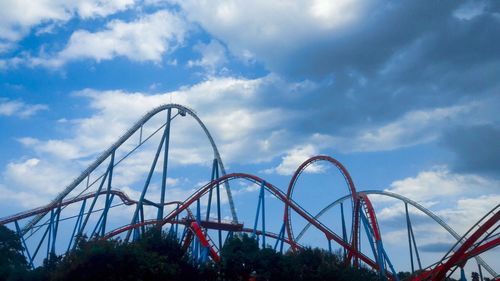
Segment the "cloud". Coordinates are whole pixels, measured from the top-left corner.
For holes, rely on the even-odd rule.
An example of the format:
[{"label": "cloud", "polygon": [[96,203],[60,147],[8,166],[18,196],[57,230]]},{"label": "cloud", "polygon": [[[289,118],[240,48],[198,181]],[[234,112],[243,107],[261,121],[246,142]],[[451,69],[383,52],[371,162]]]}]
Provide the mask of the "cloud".
[{"label": "cloud", "polygon": [[22,118],[27,118],[32,116],[36,114],[41,111],[48,110],[48,106],[43,104],[28,104],[24,102],[17,100],[12,100],[4,98],[0,98],[0,116],[14,116]]},{"label": "cloud", "polygon": [[183,42],[185,34],[187,31],[187,26],[180,16],[165,10],[161,10],[151,14],[144,15],[133,21],[127,22],[120,20],[113,20],[107,23],[104,29],[96,32],[90,32],[86,30],[78,30],[73,32],[65,48],[55,55],[47,57],[25,57],[26,63],[36,66],[58,67],[70,61],[82,59],[92,59],[98,62],[105,60],[110,60],[116,57],[122,56],[134,61],[142,61],[161,62],[163,54],[172,52],[177,46]]},{"label": "cloud", "polygon": [[[447,167],[437,167],[432,170],[422,171],[415,176],[393,181],[387,191],[399,194],[417,202],[427,208],[445,222],[460,235],[464,234],[471,226],[500,202],[500,198],[496,191],[500,186],[499,181],[473,174],[459,174],[451,172]],[[386,241],[394,245],[400,245],[406,241],[406,230],[401,228],[405,221],[405,210],[403,202],[389,201],[380,196],[374,196],[372,201],[374,204],[377,217]],[[415,208],[409,205],[409,213],[419,245],[426,252],[441,252],[445,249],[444,244],[448,244],[455,239],[437,223]],[[443,242],[443,247],[437,247]]]},{"label": "cloud", "polygon": [[500,127],[490,124],[483,125],[459,126],[447,130],[443,137],[442,142],[443,146],[453,152],[456,158],[453,164],[452,168],[458,172],[481,173],[496,177],[500,177],[500,147],[497,142],[500,138]]},{"label": "cloud", "polygon": [[75,171],[75,165],[70,163],[53,164],[49,161],[36,158],[30,158],[23,160],[9,163],[3,173],[3,183],[11,189],[19,192],[28,192],[47,199],[52,199],[57,193],[61,191],[62,187],[68,183]]},{"label": "cloud", "polygon": [[34,2],[25,0],[9,0],[0,2],[0,45],[6,46],[4,48],[0,47],[0,53],[12,48],[14,44],[28,34],[33,27],[56,22],[65,22],[76,16],[78,16],[84,19],[98,17],[104,17],[129,8],[134,5],[135,0],[114,0],[110,1],[90,0],[62,1],[53,1],[43,0]]},{"label": "cloud", "polygon": [[472,174],[457,174],[449,171],[448,167],[443,166],[427,171],[423,171],[414,177],[410,177],[392,182],[387,191],[399,194],[407,197],[418,202],[436,200],[441,201],[447,199],[455,199],[459,196],[464,196],[481,192],[492,192],[500,186],[500,182],[487,178]]},{"label": "cloud", "polygon": [[439,242],[435,243],[431,243],[419,246],[419,250],[426,252],[434,252],[441,253],[446,252],[451,249],[451,247],[455,244],[453,243],[448,243]]},{"label": "cloud", "polygon": [[[17,140],[37,155],[29,160],[20,160],[9,163],[4,171],[5,179],[10,189],[22,191],[29,190],[35,193],[44,192],[48,190],[59,191],[68,184],[77,171],[81,171],[132,126],[144,114],[156,106],[174,101],[197,109],[198,114],[209,129],[217,144],[226,165],[238,161],[257,162],[282,153],[282,147],[271,144],[265,146],[260,142],[255,142],[256,135],[261,139],[273,139],[266,135],[274,130],[279,131],[283,114],[280,109],[253,109],[246,106],[260,95],[259,89],[264,83],[263,79],[212,78],[190,87],[184,87],[177,91],[156,94],[132,93],[121,91],[101,91],[86,89],[73,94],[73,99],[82,99],[88,102],[91,114],[83,118],[75,119],[65,119],[63,125],[68,133],[66,138],[40,139],[26,136]],[[169,167],[173,168],[186,165],[209,166],[214,158],[209,143],[203,132],[192,118],[178,116],[173,123],[170,141]],[[150,169],[152,158],[155,153],[158,135],[146,144],[115,168],[113,178],[114,188],[137,188],[137,184]],[[143,138],[147,136],[164,122],[164,114],[160,114],[143,126]],[[140,136],[136,135],[116,152],[118,159],[135,146]],[[108,162],[104,162],[97,172],[93,173],[91,181],[103,171]],[[160,159],[155,174],[160,174],[162,162]],[[224,111],[214,105],[221,105],[222,99]],[[248,149],[255,151],[252,155],[248,155]],[[280,139],[281,135],[277,132],[274,137]],[[169,185],[176,184],[170,180]]]},{"label": "cloud", "polygon": [[[440,167],[429,171],[422,171],[416,176],[394,181],[388,190],[405,196],[416,201],[431,211],[458,233],[458,235],[464,235],[470,227],[500,202],[500,197],[496,192],[500,186],[500,182],[489,178],[471,174],[459,174],[451,172],[445,167]],[[415,208],[409,205],[409,212],[413,229],[423,264],[430,264],[447,252],[455,242],[455,238],[436,222]],[[379,200],[379,196],[373,196],[373,202],[384,241],[390,256],[396,257],[401,254],[401,245],[408,245],[407,235],[404,203],[391,200]],[[486,254],[481,256],[493,267],[498,263]]]},{"label": "cloud", "polygon": [[47,153],[62,159],[76,159],[81,157],[80,148],[73,144],[72,143],[59,140],[49,140],[45,142],[39,140],[34,138],[28,137],[18,138],[19,142],[28,147],[32,148],[36,151],[41,154]]},{"label": "cloud", "polygon": [[[446,208],[436,211],[437,216],[438,215],[446,221],[459,233],[463,234],[475,223],[485,215],[500,202],[500,195],[495,193],[491,193],[476,197],[462,198],[457,200],[456,204],[451,207]],[[498,183],[496,187],[498,190]]]},{"label": "cloud", "polygon": [[211,40],[208,44],[198,43],[200,44],[195,45],[193,49],[201,54],[201,58],[197,60],[192,60],[188,61],[188,66],[191,67],[198,66],[204,68],[209,74],[213,74],[221,67],[228,62],[226,55],[226,51],[224,46],[219,42],[215,40]]},{"label": "cloud", "polygon": [[267,60],[275,55],[279,58],[290,55],[291,50],[304,46],[308,40],[315,39],[361,19],[363,6],[361,1],[349,0],[338,1],[334,3],[320,0],[314,1],[277,2],[261,1],[253,1],[251,4],[245,1],[224,1],[216,3],[211,3],[193,0],[194,1],[175,1],[186,13],[190,19],[201,24],[201,26],[216,37],[227,43],[232,52],[243,59],[259,59]]},{"label": "cloud", "polygon": [[[282,157],[281,163],[276,167],[265,170],[264,173],[276,173],[282,175],[292,175],[295,171],[304,161],[313,156],[318,154],[318,150],[314,146],[309,144],[310,145],[299,146],[292,149],[286,152],[286,155]],[[324,167],[320,165],[316,164],[312,164],[304,171],[310,173],[320,173],[324,171]]]},{"label": "cloud", "polygon": [[351,151],[377,151],[392,150],[408,146],[412,146],[433,141],[440,137],[444,129],[454,120],[461,120],[460,116],[469,111],[472,106],[471,104],[462,106],[457,105],[443,108],[436,108],[428,110],[421,110],[411,111],[405,114],[400,118],[382,126],[363,130],[351,138],[340,145]]},{"label": "cloud", "polygon": [[[285,98],[279,94],[268,97],[265,105],[298,109],[309,108],[314,110],[302,110],[303,118],[294,124],[294,131],[301,135],[317,133],[334,137],[340,142],[347,143],[355,137],[359,147],[347,147],[352,151],[371,151],[388,150],[437,141],[447,126],[455,126],[481,115],[481,109],[471,106],[479,111],[466,113],[455,107],[469,106],[473,99],[482,100],[498,96],[500,85],[494,75],[500,71],[500,56],[489,38],[497,38],[500,26],[493,1],[485,1],[480,4],[464,4],[445,1],[431,7],[419,1],[393,4],[370,2],[344,1],[338,5],[323,1],[297,1],[290,3],[258,1],[251,4],[238,0],[213,3],[193,0],[177,2],[189,19],[196,22],[225,45],[230,53],[243,60],[262,62],[269,71],[289,81],[308,80],[317,88],[300,97],[300,102],[290,101],[291,93]],[[466,20],[457,18],[456,14],[464,10],[471,11],[470,5],[475,6],[473,16]],[[321,19],[337,20],[337,12],[350,19],[340,23],[328,23]],[[438,120],[426,119],[426,114]]]},{"label": "cloud", "polygon": [[12,190],[12,189],[0,184],[0,201],[5,205],[21,206],[26,209],[31,208],[29,209],[39,206],[45,205],[51,198],[40,196],[40,194],[28,191],[22,190]]},{"label": "cloud", "polygon": [[[196,0],[175,1],[192,21],[198,22],[201,26],[215,37],[226,43],[231,52],[243,59],[251,58],[263,62],[271,71],[283,74],[309,76],[346,73],[354,71],[371,76],[399,52],[404,51],[420,40],[426,41],[412,57],[412,61],[427,70],[443,61],[453,64],[470,63],[463,60],[452,61],[450,56],[441,58],[439,62],[420,59],[447,50],[454,54],[466,54],[481,43],[484,35],[488,34],[490,38],[498,31],[496,27],[476,33],[476,29],[487,24],[491,26],[498,25],[498,19],[490,7],[494,5],[490,0],[478,5],[467,6],[487,6],[483,8],[472,8],[453,2],[443,2],[431,7],[419,1],[389,4],[377,1],[361,1],[349,0],[332,2],[320,0],[316,1],[273,2],[265,1],[254,1],[250,4],[244,1],[235,0],[212,3]],[[475,16],[467,21],[455,16],[465,10]],[[499,57],[490,51],[480,56]],[[471,36],[477,39],[470,43]],[[371,49],[367,46],[378,46]]]}]

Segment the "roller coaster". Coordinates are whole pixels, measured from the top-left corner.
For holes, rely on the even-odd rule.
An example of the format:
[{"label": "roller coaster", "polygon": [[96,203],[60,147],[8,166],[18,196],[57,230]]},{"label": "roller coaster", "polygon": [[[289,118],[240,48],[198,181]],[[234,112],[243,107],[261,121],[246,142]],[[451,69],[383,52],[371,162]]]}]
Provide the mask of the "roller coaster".
[{"label": "roller coaster", "polygon": [[[459,270],[461,274],[461,280],[465,280],[464,267],[470,259],[476,261],[481,280],[488,275],[495,280],[500,280],[500,275],[480,256],[500,245],[499,218],[500,204],[496,205],[464,234],[460,235],[442,219],[420,204],[406,197],[386,191],[376,190],[358,191],[351,176],[345,166],[334,158],[324,155],[311,157],[300,165],[292,176],[286,191],[255,175],[244,173],[226,173],[220,154],[213,138],[205,125],[193,110],[178,104],[167,104],[158,107],[147,113],[68,185],[47,205],[5,217],[0,218],[0,225],[8,225],[17,232],[24,247],[24,254],[32,267],[53,254],[61,255],[76,247],[77,241],[82,236],[100,239],[121,239],[126,242],[133,241],[142,236],[149,227],[161,228],[178,238],[183,248],[195,262],[220,261],[220,250],[228,238],[241,233],[247,233],[257,239],[261,247],[272,247],[276,251],[296,251],[308,245],[303,239],[312,229],[321,235],[329,250],[338,249],[342,252],[346,266],[364,266],[372,269],[388,280],[399,280],[396,269],[385,246],[373,199],[382,197],[400,201],[404,206],[404,221],[408,245],[409,257],[412,281],[429,280],[443,280]],[[211,164],[210,180],[193,191],[187,198],[167,202],[169,154],[171,139],[170,133],[173,121],[189,115],[202,130],[209,142],[214,156],[206,162]],[[316,214],[312,214],[299,204],[293,197],[298,180],[308,167],[319,164],[332,166],[345,180],[347,194],[328,204]],[[441,259],[424,267],[418,245],[409,209],[429,218],[453,237],[455,243]],[[255,215],[250,227],[238,220],[232,189],[237,188],[233,181],[243,181],[255,186],[258,196],[256,208],[252,207]],[[127,171],[134,159],[140,159],[148,152],[154,152],[140,180],[127,182]],[[323,216],[334,208],[340,208],[340,218],[333,222],[322,220]],[[134,200],[116,187],[135,186],[140,191]],[[265,210],[271,202],[281,205],[283,216]],[[302,221],[302,228],[294,226],[298,220]],[[335,231],[331,224],[338,224],[339,231]]]}]

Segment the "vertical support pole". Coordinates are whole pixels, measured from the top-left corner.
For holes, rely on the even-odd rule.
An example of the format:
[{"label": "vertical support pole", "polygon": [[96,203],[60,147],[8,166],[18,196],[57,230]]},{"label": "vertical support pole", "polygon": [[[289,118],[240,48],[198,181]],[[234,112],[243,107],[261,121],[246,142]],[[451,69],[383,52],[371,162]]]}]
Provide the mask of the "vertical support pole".
[{"label": "vertical support pole", "polygon": [[79,230],[77,236],[81,236],[86,225],[92,212],[102,188],[103,187],[108,175],[109,167],[109,165],[107,171],[104,175],[99,186],[99,187],[95,193],[93,200],[85,217],[82,224],[79,228]]},{"label": "vertical support pole", "polygon": [[50,251],[51,245],[51,241],[53,229],[54,215],[54,210],[52,209],[50,213],[50,220],[48,226],[47,226],[49,230],[47,241],[46,257],[48,260]]},{"label": "vertical support pole", "polygon": [[32,265],[35,258],[36,257],[38,252],[42,245],[44,240],[48,233],[50,229],[50,227],[47,227],[34,252],[32,257],[30,261],[30,265],[31,263]]},{"label": "vertical support pole", "polygon": [[167,178],[168,157],[169,153],[169,140],[170,134],[171,112],[172,108],[169,108],[167,112],[167,118],[165,130],[164,136],[165,134],[165,142],[163,162],[163,168],[162,181],[160,199],[160,204],[158,209],[157,220],[160,221],[163,217],[165,198]]},{"label": "vertical support pole", "polygon": [[[178,228],[179,224],[177,224],[179,223],[175,224],[175,236],[177,239],[178,235]],[[180,220],[179,219],[179,213],[176,217],[176,221]],[[177,204],[176,210],[178,210],[179,206]]]},{"label": "vertical support pole", "polygon": [[264,180],[261,184],[259,195],[258,204],[256,214],[252,236],[254,237],[256,236],[257,226],[258,225],[260,210],[262,206],[262,213],[261,217],[262,221],[262,235],[263,239],[262,244],[263,248],[265,248],[265,215],[264,198],[265,182]]},{"label": "vertical support pole", "polygon": [[25,240],[23,236],[17,220],[15,221],[14,221],[16,229],[17,234],[21,241],[23,246],[23,252],[25,252],[27,257],[30,262],[30,266],[32,269],[34,268],[30,254],[26,244]]},{"label": "vertical support pole", "polygon": [[405,201],[405,208],[406,220],[407,226],[408,240],[410,255],[410,262],[412,275],[415,271],[414,269],[413,252],[412,248],[411,231],[411,224],[409,216],[408,207],[408,205]]},{"label": "vertical support pole", "polygon": [[[206,221],[209,221],[210,215],[211,210],[212,198],[213,189],[211,188],[209,191],[208,200],[206,217]],[[217,169],[217,159],[214,159],[213,162],[211,176],[211,183],[215,178],[215,169]]]},{"label": "vertical support pole", "polygon": [[252,236],[253,237],[255,238],[256,236],[256,232],[259,218],[261,202],[261,197],[262,191],[260,191],[259,195],[257,208],[256,213],[254,224]]},{"label": "vertical support pole", "polygon": [[277,239],[274,247],[274,251],[278,250],[277,249],[278,244],[280,244],[280,253],[282,253],[283,246],[284,240],[285,224],[283,223],[281,228]]},{"label": "vertical support pole", "polygon": [[386,261],[391,271],[393,276],[395,279],[395,281],[400,281],[400,280],[395,269],[390,260],[386,252],[385,253],[385,249],[382,248],[381,250]]},{"label": "vertical support pole", "polygon": [[[79,226],[81,226],[81,223],[83,219],[83,215],[85,210],[85,207],[87,199],[84,199],[82,203],[82,207],[80,209],[79,214],[75,223],[75,225],[70,238],[69,244],[67,249],[67,253],[70,250],[73,242],[76,238],[75,235],[79,232]],[[76,241],[74,245],[76,246]],[[78,229],[78,232],[77,231]]]},{"label": "vertical support pole", "polygon": [[[368,220],[365,215],[360,208],[359,212],[360,212],[361,223],[363,224],[368,241],[373,254],[376,261],[379,266],[380,271],[378,272],[381,273],[384,266],[383,262],[380,258],[380,256],[377,252],[375,248],[375,243],[372,237],[373,237],[373,232],[368,221]],[[358,236],[361,242],[361,235]]]},{"label": "vertical support pole", "polygon": [[[341,201],[340,205],[341,209],[341,213],[342,229],[342,235],[343,241],[346,243],[348,243],[347,233],[346,226],[343,203]],[[344,260],[347,256],[347,251],[344,247],[343,249],[344,255]]]},{"label": "vertical support pole", "polygon": [[[137,241],[139,239],[140,235],[140,228],[134,228],[133,233],[133,241]],[[127,240],[124,241],[128,242],[128,239],[129,238],[126,238]]]},{"label": "vertical support pole", "polygon": [[265,181],[263,181],[261,187],[261,191],[262,209],[262,248],[264,249],[266,246],[265,240],[266,238],[265,232],[266,234],[265,223],[265,185]]},{"label": "vertical support pole", "polygon": [[[221,222],[221,211],[220,192],[220,186],[218,182],[216,185],[217,206],[217,220],[220,225]],[[222,230],[220,229],[218,229],[218,243],[219,249],[222,249]],[[215,178],[219,178],[219,173],[217,160],[215,159],[214,158],[215,172]]]},{"label": "vertical support pole", "polygon": [[103,217],[101,229],[101,236],[105,236],[105,231],[107,220],[107,215],[111,204],[110,200],[110,196],[112,184],[112,180],[114,163],[115,155],[115,151],[113,150],[111,154],[111,158],[107,173],[108,173],[108,182],[106,192],[105,200],[105,204],[103,212]]},{"label": "vertical support pole", "polygon": [[386,265],[386,260],[384,260],[383,251],[384,251],[381,239],[376,241],[377,251],[377,255],[378,253],[377,259],[379,260],[380,264],[380,273],[383,278],[387,277],[385,276],[386,272],[385,273]]},{"label": "vertical support pole", "polygon": [[481,265],[478,263],[478,269],[480,280],[483,281],[484,280],[483,277]]},{"label": "vertical support pole", "polygon": [[412,236],[413,247],[415,251],[415,256],[416,254],[417,261],[419,268],[419,270],[422,270],[422,267],[420,258],[418,250],[416,243],[415,236],[410,222],[411,238]]},{"label": "vertical support pole", "polygon": [[[144,221],[144,205],[141,205],[140,212],[140,223],[143,223]],[[141,230],[141,231],[142,236],[145,232],[145,226],[143,225],[142,224],[140,228]]]},{"label": "vertical support pole", "polygon": [[195,218],[197,223],[200,225],[201,223],[201,212],[200,207],[201,209],[200,203],[200,199],[197,199],[196,204],[196,218]]},{"label": "vertical support pole", "polygon": [[[158,159],[164,143],[167,131],[166,129],[165,129],[163,134],[159,145],[154,158],[147,178],[142,191],[141,194],[140,198],[137,203],[136,206],[133,217],[132,216],[131,224],[133,224],[137,221],[139,214],[140,209],[142,208],[143,202],[144,199],[147,191],[157,163]],[[132,230],[129,230],[126,235],[124,241],[128,241],[130,237],[131,233]]]},{"label": "vertical support pole", "polygon": [[98,220],[92,232],[91,233],[90,237],[93,237],[98,236],[99,229],[100,229],[103,217],[103,215],[102,213]]},{"label": "vertical support pole", "polygon": [[51,254],[55,254],[56,239],[57,237],[58,227],[60,216],[61,208],[60,203],[62,202],[59,202],[59,207],[56,209],[55,220],[53,228],[53,233],[52,241]]},{"label": "vertical support pole", "polygon": [[[199,262],[202,258],[202,255],[203,247],[200,242],[198,237],[195,235],[198,238],[193,240],[195,240],[196,241],[196,245],[197,259]],[[201,208],[200,199],[197,199],[196,210],[196,220],[199,226],[201,227]]]},{"label": "vertical support pole", "polygon": [[332,250],[331,239],[326,238],[328,239],[328,243],[329,253],[332,253]]},{"label": "vertical support pole", "polygon": [[465,274],[464,269],[462,266],[460,269],[461,274],[460,272],[460,276],[461,275],[460,281],[467,281]]}]

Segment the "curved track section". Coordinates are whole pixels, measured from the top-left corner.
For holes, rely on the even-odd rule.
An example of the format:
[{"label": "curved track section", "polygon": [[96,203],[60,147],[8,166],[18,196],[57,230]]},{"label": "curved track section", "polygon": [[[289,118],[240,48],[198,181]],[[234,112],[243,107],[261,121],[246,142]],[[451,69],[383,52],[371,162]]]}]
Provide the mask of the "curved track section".
[{"label": "curved track section", "polygon": [[[377,263],[364,254],[355,249],[348,243],[347,243],[339,236],[323,224],[317,220],[316,220],[306,211],[275,186],[254,175],[242,173],[232,173],[221,177],[213,181],[202,187],[185,200],[178,208],[166,215],[160,224],[163,225],[169,223],[177,217],[186,209],[197,202],[201,197],[205,195],[217,185],[235,179],[243,179],[264,186],[267,192],[288,206],[305,220],[309,222],[326,236],[327,240],[333,240],[342,247],[352,254],[356,258],[375,270],[379,270],[379,267]],[[104,236],[108,238],[116,236],[142,226],[139,223],[134,225],[126,225],[110,232]],[[149,224],[153,224],[157,222],[146,222]]]},{"label": "curved track section", "polygon": [[[129,139],[132,135],[142,128],[143,125],[154,116],[160,112],[170,109],[179,109],[179,114],[183,115],[188,114],[193,117],[203,130],[210,142],[214,153],[214,157],[217,161],[220,167],[222,176],[226,173],[220,154],[213,138],[204,124],[199,118],[194,111],[182,105],[176,104],[165,104],[153,109],[147,113],[138,121],[123,135],[112,145],[106,150],[76,178],[60,193],[56,197],[48,206],[54,208],[59,203],[97,168],[107,159],[112,155],[114,151]],[[22,233],[24,234],[42,219],[47,213],[42,212],[33,217],[23,228]],[[237,221],[237,217],[230,188],[227,183],[225,187],[230,204],[232,216],[234,221]]]},{"label": "curved track section", "polygon": [[427,271],[413,279],[414,281],[427,280],[443,280],[450,269],[457,266],[462,267],[468,259],[480,253],[488,250],[500,245],[500,239],[498,235],[493,235],[500,226],[499,224],[500,218],[500,204],[494,208],[473,226],[470,229],[450,250],[437,265],[433,266],[432,270]]},{"label": "curved track section", "polygon": [[[336,159],[325,155],[312,156],[299,166],[293,175],[285,192],[256,175],[241,173],[226,174],[219,152],[211,135],[203,123],[191,109],[177,104],[166,104],[158,107],[147,113],[47,205],[0,219],[0,225],[7,224],[13,225],[21,239],[31,266],[40,259],[39,251],[47,254],[64,253],[61,244],[68,242],[66,253],[70,250],[80,236],[90,233],[89,237],[98,237],[105,239],[126,236],[125,241],[139,238],[145,231],[146,226],[160,227],[169,224],[169,230],[179,238],[179,226],[183,232],[182,247],[190,250],[193,256],[200,262],[206,261],[208,248],[213,259],[217,259],[224,235],[226,239],[236,233],[248,233],[262,241],[262,247],[267,247],[266,237],[275,242],[274,248],[283,251],[284,243],[292,250],[303,248],[299,241],[311,226],[318,230],[324,237],[330,249],[332,240],[343,249],[346,263],[356,266],[361,262],[391,280],[397,280],[397,275],[383,246],[383,236],[378,223],[375,210],[368,196],[373,194],[391,197],[404,202],[405,206],[409,248],[412,272],[418,273],[414,280],[441,280],[473,258],[494,277],[498,274],[478,256],[500,244],[498,205],[462,237],[436,215],[416,202],[398,194],[377,190],[357,191],[351,176],[345,167]],[[170,125],[171,121],[178,116],[190,115],[203,130],[211,145],[214,157],[210,182],[195,191],[184,201],[165,202]],[[349,194],[331,203],[314,216],[309,213],[293,199],[293,193],[299,177],[309,166],[318,162],[326,162],[335,166],[345,179]],[[414,253],[420,270],[422,268],[408,210],[409,204],[431,218],[452,235],[458,242],[442,260],[420,272],[414,270]],[[163,128],[163,134],[145,181],[134,182],[134,186],[144,183],[140,199],[134,200],[114,188],[120,171],[114,173],[114,168]],[[229,182],[238,179],[249,181],[260,186],[260,191],[253,228],[244,227],[243,222],[238,222]],[[265,197],[274,197],[278,208],[283,204],[283,216],[272,214],[271,219],[283,220],[280,231],[273,232],[266,228]],[[342,235],[337,234],[320,221],[320,217],[333,207],[340,204],[342,217]],[[142,135],[144,125],[149,131],[149,120],[162,111],[167,111],[166,121],[143,141]],[[123,205],[130,206],[136,210],[128,224],[124,225],[123,217],[108,215],[109,210]],[[232,221],[222,219],[220,185],[225,186]],[[115,161],[115,151],[139,132],[140,136],[139,144],[122,156],[122,149],[116,153],[121,159]],[[343,203],[349,199],[352,205],[352,221],[349,234],[344,220]],[[292,212],[300,220],[305,219],[307,224],[298,235],[294,236],[292,225]],[[360,247],[362,228],[365,232],[374,258],[362,252]],[[153,202],[147,199],[151,194],[146,195],[149,185],[161,185],[160,201],[155,196]],[[73,234],[67,236],[68,223],[64,232],[60,230],[59,222],[74,219]],[[161,153],[164,160],[162,177],[156,168]],[[96,183],[100,186],[94,192],[84,193]],[[165,216],[163,212],[165,205],[174,205]],[[206,203],[206,212],[201,216],[201,205]],[[22,230],[19,225],[20,221],[28,221]],[[151,218],[151,213],[157,208],[156,218]],[[113,203],[113,198],[120,198],[120,203]],[[211,212],[211,204],[216,204],[216,210]],[[216,219],[210,219],[213,212],[217,213]],[[105,173],[101,171],[109,160]],[[178,110],[172,118],[172,109]],[[195,216],[190,208],[197,210]],[[86,188],[82,183],[87,178]],[[57,239],[58,232],[63,239]],[[94,181],[89,185],[91,176]],[[30,251],[27,245],[35,249]],[[112,231],[108,230],[121,225]]]},{"label": "curved track section", "polygon": [[[370,195],[379,195],[393,198],[401,201],[414,207],[429,217],[437,223],[447,231],[451,235],[458,241],[460,241],[464,238],[458,234],[455,230],[444,221],[436,215],[431,211],[420,204],[404,196],[394,193],[386,191],[378,190],[365,190],[359,193]],[[315,219],[319,219],[328,211],[334,207],[347,200],[350,199],[350,195],[347,195],[336,200],[328,205],[320,211],[314,216]],[[475,258],[478,264],[484,268],[491,276],[496,277],[498,276],[497,272],[489,265],[478,255],[481,253],[478,253],[473,256],[469,256],[469,258]],[[297,236],[295,241],[299,242],[300,240],[311,226],[312,225],[308,223],[300,232]],[[485,248],[482,248],[482,249],[484,253]]]},{"label": "curved track section", "polygon": [[[357,213],[359,206],[358,200],[356,194],[356,189],[351,176],[348,171],[339,161],[332,157],[324,155],[317,155],[319,156],[314,156],[308,159],[301,164],[294,173],[289,183],[286,196],[288,200],[292,200],[293,192],[298,179],[307,167],[321,161],[329,163],[336,167],[344,177],[352,199],[353,208],[352,215],[353,220],[352,224],[351,239],[351,246],[349,252],[348,260],[350,260],[354,252],[350,251],[357,251],[358,245],[358,239],[359,217]],[[290,212],[290,207],[285,201],[284,218],[284,224],[288,236],[291,241],[296,241],[293,233]]]}]

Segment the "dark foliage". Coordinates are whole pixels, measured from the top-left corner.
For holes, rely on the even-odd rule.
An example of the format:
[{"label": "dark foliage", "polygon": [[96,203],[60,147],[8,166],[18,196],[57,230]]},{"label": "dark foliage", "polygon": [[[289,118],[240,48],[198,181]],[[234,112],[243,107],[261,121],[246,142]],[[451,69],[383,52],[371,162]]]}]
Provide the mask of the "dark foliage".
[{"label": "dark foliage", "polygon": [[257,241],[245,235],[228,240],[222,250],[222,257],[221,270],[227,280],[249,280],[251,272],[256,275],[256,280],[296,280],[311,281],[330,280],[334,281],[361,280],[380,280],[377,274],[371,270],[365,269],[346,268],[343,263],[340,254],[333,254],[323,250],[318,249],[306,248],[301,251],[284,254],[276,253],[272,248],[259,249]]},{"label": "dark foliage", "polygon": [[23,250],[22,244],[18,236],[14,232],[2,225],[0,225],[0,280],[20,280],[26,273],[28,269],[28,265],[24,256],[22,252]]},{"label": "dark foliage", "polygon": [[376,273],[367,269],[346,268],[343,263],[340,254],[334,254],[318,249],[307,248],[301,251],[281,254],[270,248],[260,249],[256,240],[246,235],[238,235],[227,241],[221,251],[222,259],[221,264],[208,263],[201,266],[192,262],[190,257],[183,252],[177,239],[157,230],[150,230],[138,240],[132,243],[124,243],[118,240],[79,239],[75,249],[64,256],[51,256],[44,261],[43,265],[30,271],[22,252],[22,246],[16,234],[3,227],[0,231],[0,245],[1,273],[0,280],[52,281],[121,280],[126,281],[139,280],[143,281],[156,280],[249,280],[250,276],[255,276],[257,280],[302,280],[306,281],[327,280],[338,281],[351,280],[381,280]]}]

